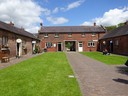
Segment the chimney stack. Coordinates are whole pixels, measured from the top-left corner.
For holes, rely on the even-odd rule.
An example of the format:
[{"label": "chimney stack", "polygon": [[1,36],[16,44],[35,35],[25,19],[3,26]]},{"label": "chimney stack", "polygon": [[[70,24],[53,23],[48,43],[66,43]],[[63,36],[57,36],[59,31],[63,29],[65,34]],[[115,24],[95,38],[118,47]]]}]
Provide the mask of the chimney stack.
[{"label": "chimney stack", "polygon": [[40,24],[41,28],[43,25],[42,21]]},{"label": "chimney stack", "polygon": [[41,21],[40,26],[40,31],[43,27],[43,23]]},{"label": "chimney stack", "polygon": [[9,25],[14,26],[14,24],[11,20],[9,24]]},{"label": "chimney stack", "polygon": [[24,31],[25,31],[23,27],[21,25],[21,30]]},{"label": "chimney stack", "polygon": [[94,21],[94,26],[96,26],[96,23]]},{"label": "chimney stack", "polygon": [[43,28],[43,23],[41,21],[40,25],[40,29],[38,30],[38,34]]}]

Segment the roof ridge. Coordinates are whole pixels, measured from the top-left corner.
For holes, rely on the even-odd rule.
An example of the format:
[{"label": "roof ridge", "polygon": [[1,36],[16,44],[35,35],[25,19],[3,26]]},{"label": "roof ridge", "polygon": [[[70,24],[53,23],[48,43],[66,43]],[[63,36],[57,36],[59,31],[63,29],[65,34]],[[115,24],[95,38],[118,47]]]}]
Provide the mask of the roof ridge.
[{"label": "roof ridge", "polygon": [[1,29],[9,31],[14,33],[17,34],[24,36],[31,37],[29,38],[37,39],[33,34],[29,32],[24,29],[18,28],[20,27],[12,26],[4,22],[0,21],[0,27]]}]

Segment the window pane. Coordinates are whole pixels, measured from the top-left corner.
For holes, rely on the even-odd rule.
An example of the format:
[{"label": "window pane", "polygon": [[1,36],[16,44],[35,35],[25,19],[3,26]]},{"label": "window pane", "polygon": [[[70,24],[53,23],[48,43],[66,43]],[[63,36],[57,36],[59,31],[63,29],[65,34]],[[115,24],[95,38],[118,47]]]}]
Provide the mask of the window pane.
[{"label": "window pane", "polygon": [[3,36],[2,39],[2,45],[6,45],[8,42],[8,37],[7,36]]},{"label": "window pane", "polygon": [[88,47],[90,47],[90,42],[88,42]]},{"label": "window pane", "polygon": [[85,35],[85,33],[82,33],[82,37],[86,36]]},{"label": "window pane", "polygon": [[55,37],[59,37],[59,34],[57,33],[55,33]]},{"label": "window pane", "polygon": [[92,33],[92,36],[95,36],[96,34],[97,33]]},{"label": "window pane", "polygon": [[46,33],[45,32],[44,37],[48,37],[48,34]]},{"label": "window pane", "polygon": [[52,47],[52,43],[50,42],[46,42],[46,46],[47,48],[51,48]]},{"label": "window pane", "polygon": [[68,37],[72,37],[72,34],[70,33],[68,33]]}]

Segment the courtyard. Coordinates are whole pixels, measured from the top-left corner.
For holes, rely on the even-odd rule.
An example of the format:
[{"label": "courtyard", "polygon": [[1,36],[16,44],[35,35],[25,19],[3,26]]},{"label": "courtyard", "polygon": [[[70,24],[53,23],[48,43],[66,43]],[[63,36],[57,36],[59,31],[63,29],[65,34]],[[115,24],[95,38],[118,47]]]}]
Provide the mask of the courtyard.
[{"label": "courtyard", "polygon": [[[123,63],[128,59],[125,56],[113,57],[114,55],[103,57],[102,58],[102,53],[93,52],[87,53],[86,52],[81,54],[76,52],[65,52],[67,53],[59,52],[49,52],[47,53],[41,54],[33,56],[27,56],[31,58],[24,57],[27,59],[22,58],[18,59],[12,59],[9,64],[4,63],[0,65],[4,64],[9,66],[2,67],[0,71],[0,96],[43,96],[95,96],[127,96],[128,94],[128,90],[127,92],[128,86],[128,78],[127,80],[128,73],[128,69]],[[112,60],[115,61],[113,58],[117,58],[118,59],[123,58],[120,63],[118,63],[114,62],[113,64],[103,63],[99,61],[92,59],[84,55],[92,54],[96,56],[93,57],[97,57],[97,55],[102,59],[107,58],[107,61],[110,56]],[[18,63],[16,64],[12,65],[14,64],[12,63]]]}]

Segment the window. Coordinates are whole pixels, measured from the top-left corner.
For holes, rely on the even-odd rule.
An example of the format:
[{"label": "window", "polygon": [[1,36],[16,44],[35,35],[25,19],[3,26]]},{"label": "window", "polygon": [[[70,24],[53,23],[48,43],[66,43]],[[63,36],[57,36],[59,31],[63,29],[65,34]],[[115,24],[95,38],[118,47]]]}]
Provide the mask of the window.
[{"label": "window", "polygon": [[115,42],[115,45],[119,46],[117,45],[119,45],[119,41],[117,39]]},{"label": "window", "polygon": [[55,37],[59,37],[59,34],[57,33],[55,33]]},{"label": "window", "polygon": [[44,37],[48,37],[48,33],[46,33],[45,32]]},{"label": "window", "polygon": [[95,42],[91,41],[88,41],[88,47],[95,47]]},{"label": "window", "polygon": [[92,36],[96,36],[96,33],[92,33]]},{"label": "window", "polygon": [[52,42],[46,42],[46,46],[45,44],[46,48],[51,48],[52,46]]},{"label": "window", "polygon": [[68,33],[68,37],[72,37],[72,34],[70,33]]},{"label": "window", "polygon": [[83,36],[81,37],[85,37],[85,33],[80,34]]},{"label": "window", "polygon": [[7,45],[8,43],[8,37],[6,36],[2,36],[2,45]]}]

